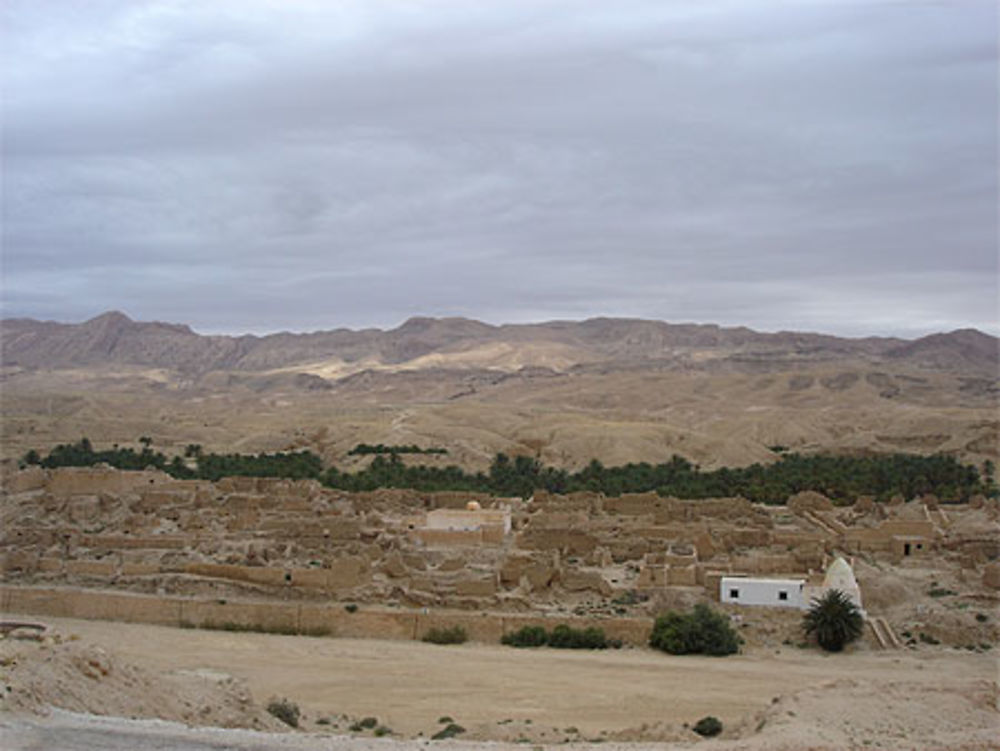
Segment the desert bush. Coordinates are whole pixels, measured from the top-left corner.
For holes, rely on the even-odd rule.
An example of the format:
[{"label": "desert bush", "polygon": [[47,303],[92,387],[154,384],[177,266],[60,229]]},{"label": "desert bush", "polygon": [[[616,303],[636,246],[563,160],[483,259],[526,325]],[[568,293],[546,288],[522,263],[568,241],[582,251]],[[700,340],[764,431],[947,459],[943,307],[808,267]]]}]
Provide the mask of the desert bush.
[{"label": "desert bush", "polygon": [[182,622],[181,627],[186,628],[199,628],[205,630],[218,630],[239,633],[262,633],[276,635],[309,636],[319,637],[332,635],[332,631],[327,627],[316,627],[300,629],[290,625],[280,625],[248,624],[231,621],[219,622],[205,621],[199,624],[194,624],[190,622]]},{"label": "desert bush", "polygon": [[299,724],[300,712],[298,705],[285,698],[279,699],[275,698],[270,700],[266,708],[267,712],[289,726],[297,728]]},{"label": "desert bush", "polygon": [[834,588],[819,598],[814,599],[810,608],[803,620],[803,630],[807,636],[814,636],[820,647],[827,651],[838,652],[847,644],[859,638],[863,632],[864,620],[859,610],[846,594]]},{"label": "desert bush", "polygon": [[354,603],[349,603],[344,606],[345,611],[349,613],[354,613],[358,611],[358,605]]},{"label": "desert bush", "polygon": [[727,617],[714,611],[705,604],[698,604],[691,613],[687,614],[671,611],[657,618],[652,631],[649,642],[652,647],[675,655],[690,654],[704,654],[714,656],[724,656],[738,652],[743,641],[731,626]]},{"label": "desert bush", "polygon": [[597,627],[590,627],[583,629],[577,629],[564,624],[558,624],[550,633],[540,626],[526,626],[517,631],[506,634],[501,638],[501,644],[518,647],[533,647],[548,646],[553,648],[576,649],[605,649],[611,646],[621,647],[620,641],[608,640],[603,630]]},{"label": "desert bush", "polygon": [[437,733],[431,736],[431,740],[442,740],[454,737],[465,732],[465,728],[455,723],[450,723]]},{"label": "desert bush", "polygon": [[505,634],[501,638],[501,643],[505,645],[517,647],[536,647],[545,646],[548,641],[548,635],[544,627],[538,626],[525,626],[517,631]]},{"label": "desert bush", "polygon": [[704,737],[712,737],[721,733],[723,726],[722,722],[717,718],[713,716],[706,716],[699,720],[692,728],[694,732]]},{"label": "desert bush", "polygon": [[946,588],[938,587],[934,587],[927,592],[930,597],[938,598],[948,596],[953,596],[957,594],[957,592],[953,590]]},{"label": "desert bush", "polygon": [[423,635],[422,641],[435,644],[447,645],[448,644],[460,644],[466,642],[468,638],[467,634],[464,628],[460,626],[455,626],[448,628],[432,628]]},{"label": "desert bush", "polygon": [[392,734],[392,730],[388,727],[384,725],[380,725],[375,728],[373,732],[374,736],[378,737],[382,737]]},{"label": "desert bush", "polygon": [[591,627],[584,629],[575,629],[563,624],[556,626],[548,636],[548,646],[555,648],[584,649],[605,649],[609,646],[608,641],[602,629],[595,627]]}]

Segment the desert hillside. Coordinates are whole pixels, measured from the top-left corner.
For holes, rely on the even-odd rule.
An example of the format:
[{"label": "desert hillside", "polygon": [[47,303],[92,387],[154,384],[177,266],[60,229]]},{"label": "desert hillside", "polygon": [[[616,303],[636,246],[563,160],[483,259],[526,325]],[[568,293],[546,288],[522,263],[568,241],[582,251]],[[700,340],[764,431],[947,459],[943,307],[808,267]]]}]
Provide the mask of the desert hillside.
[{"label": "desert hillside", "polygon": [[128,444],[145,434],[167,452],[195,442],[218,452],[311,448],[330,462],[350,467],[359,461],[346,453],[359,442],[444,447],[449,454],[420,460],[482,469],[497,451],[533,455],[556,466],[580,467],[594,457],[609,465],[633,461],[663,462],[676,452],[706,467],[773,461],[776,447],[810,451],[951,453],[974,463],[997,458],[998,339],[973,329],[937,334],[911,341],[891,338],[850,339],[810,333],[760,333],[748,329],[621,319],[494,326],[465,319],[413,318],[394,330],[338,330],[262,336],[201,336],[182,324],[134,321],[114,311],[77,325],[14,318],[2,321],[2,450],[8,462],[30,448],[43,449],[84,436],[99,444]]}]

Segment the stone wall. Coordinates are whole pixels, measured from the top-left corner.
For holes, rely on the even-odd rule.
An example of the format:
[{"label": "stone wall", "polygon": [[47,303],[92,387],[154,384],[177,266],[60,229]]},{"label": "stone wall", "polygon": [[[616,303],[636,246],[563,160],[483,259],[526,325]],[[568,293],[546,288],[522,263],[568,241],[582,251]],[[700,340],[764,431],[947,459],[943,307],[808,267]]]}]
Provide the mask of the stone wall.
[{"label": "stone wall", "polygon": [[540,625],[550,629],[563,622],[576,628],[600,627],[609,638],[621,639],[626,644],[645,646],[653,623],[649,618],[580,618],[417,610],[397,611],[364,607],[351,613],[342,605],[332,605],[255,601],[224,601],[73,589],[0,586],[0,610],[5,616],[17,614],[117,621],[175,626],[220,627],[230,626],[255,630],[286,632],[324,632],[336,637],[405,640],[419,639],[431,628],[463,627],[473,642],[498,643],[501,635],[531,625]]},{"label": "stone wall", "polygon": [[[413,537],[428,547],[476,547],[487,542],[497,544],[496,535],[487,535],[487,529],[463,530],[433,529],[422,528],[413,531]],[[502,530],[500,530],[500,542],[502,542]]]},{"label": "stone wall", "polygon": [[168,474],[158,471],[121,471],[111,468],[94,468],[64,467],[49,471],[45,489],[54,496],[93,495],[104,493],[123,493],[152,486],[165,485],[175,481]]}]

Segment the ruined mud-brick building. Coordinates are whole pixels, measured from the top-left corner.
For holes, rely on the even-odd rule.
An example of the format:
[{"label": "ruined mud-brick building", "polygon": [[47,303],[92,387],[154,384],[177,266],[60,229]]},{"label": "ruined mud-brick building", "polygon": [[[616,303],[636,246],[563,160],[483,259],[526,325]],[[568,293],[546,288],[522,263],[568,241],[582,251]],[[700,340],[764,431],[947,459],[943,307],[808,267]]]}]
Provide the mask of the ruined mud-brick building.
[{"label": "ruined mud-brick building", "polygon": [[[804,493],[780,507],[761,507],[741,498],[684,500],[642,493],[609,498],[593,493],[502,499],[467,493],[424,493],[399,489],[347,494],[311,481],[250,478],[179,481],[159,472],[128,472],[99,468],[32,469],[4,477],[0,529],[0,562],[6,582],[78,586],[175,595],[270,598],[282,601],[365,603],[507,612],[633,612],[678,592],[719,599],[723,578],[801,581],[819,585],[834,553],[864,555],[896,562],[942,555],[959,556],[970,573],[992,583],[996,546],[981,531],[962,527],[963,507],[942,508],[918,501],[891,507],[860,502],[853,507],[835,508],[823,497]],[[983,501],[975,513],[996,515],[996,503]]]}]

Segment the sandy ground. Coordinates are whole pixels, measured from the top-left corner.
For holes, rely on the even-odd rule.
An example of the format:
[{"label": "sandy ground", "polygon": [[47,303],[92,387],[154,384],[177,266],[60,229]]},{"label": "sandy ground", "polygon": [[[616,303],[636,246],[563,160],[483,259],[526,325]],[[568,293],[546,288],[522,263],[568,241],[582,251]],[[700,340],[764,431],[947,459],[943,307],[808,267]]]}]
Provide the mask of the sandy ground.
[{"label": "sandy ground", "polygon": [[[489,645],[436,646],[421,643],[315,638],[186,630],[142,625],[61,619],[45,619],[58,633],[80,637],[53,648],[27,642],[17,647],[21,664],[37,664],[33,649],[51,662],[60,648],[74,665],[110,659],[116,679],[132,681],[122,690],[157,696],[147,676],[162,676],[174,694],[186,695],[210,681],[222,693],[207,716],[161,713],[144,706],[130,713],[117,704],[105,710],[86,704],[86,695],[70,703],[50,702],[76,711],[180,719],[189,724],[226,724],[275,730],[258,708],[271,697],[288,697],[302,707],[305,731],[344,732],[351,719],[373,715],[397,737],[425,738],[441,728],[440,719],[446,715],[467,729],[461,740],[525,741],[539,745],[585,741],[658,741],[711,747],[683,726],[711,713],[726,725],[720,748],[1000,748],[1000,716],[997,712],[997,660],[992,656],[941,649],[916,652],[865,652],[830,655],[790,648],[725,658],[673,657],[640,649],[600,652],[521,650]],[[64,714],[37,721],[7,714],[1,728],[8,743],[20,738],[21,748],[58,746],[59,732],[82,739],[87,734]],[[255,702],[238,722],[234,708],[247,688]],[[272,747],[257,739],[246,748]],[[99,740],[97,734],[91,748],[112,746]]]}]

